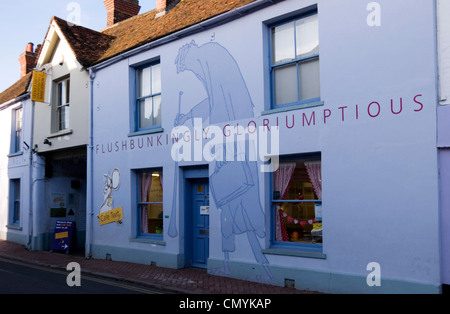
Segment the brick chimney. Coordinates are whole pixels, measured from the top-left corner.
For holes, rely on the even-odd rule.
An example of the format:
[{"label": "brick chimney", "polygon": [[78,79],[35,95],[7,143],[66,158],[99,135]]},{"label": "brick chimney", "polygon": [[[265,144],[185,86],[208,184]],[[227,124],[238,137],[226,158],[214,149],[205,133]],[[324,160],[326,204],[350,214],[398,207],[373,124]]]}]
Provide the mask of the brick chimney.
[{"label": "brick chimney", "polygon": [[156,0],[156,17],[162,16],[163,15],[175,6],[180,0]]},{"label": "brick chimney", "polygon": [[138,0],[104,0],[104,4],[107,10],[107,26],[109,27],[115,24],[125,20],[131,17],[138,15],[141,7]]},{"label": "brick chimney", "polygon": [[[21,77],[23,77],[34,69],[36,65],[38,54],[39,51],[34,52],[34,44],[32,43],[28,43],[26,47],[25,52],[20,55],[19,60],[20,65],[21,69]],[[37,47],[40,48],[40,46]]]}]

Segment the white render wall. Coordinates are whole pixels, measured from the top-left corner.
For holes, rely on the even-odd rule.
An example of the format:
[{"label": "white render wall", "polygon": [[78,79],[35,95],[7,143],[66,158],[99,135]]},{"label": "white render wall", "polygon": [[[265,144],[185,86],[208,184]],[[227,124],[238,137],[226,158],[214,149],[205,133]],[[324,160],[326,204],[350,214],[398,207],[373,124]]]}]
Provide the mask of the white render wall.
[{"label": "white render wall", "polygon": [[[13,104],[7,108],[0,111],[0,139],[0,239],[8,240],[24,244],[28,242],[29,229],[31,228],[30,223],[30,176],[31,137],[31,124],[32,104],[29,98]],[[14,154],[8,158],[11,153],[11,142],[12,120],[13,110],[23,107],[22,138],[29,146],[29,150],[22,144],[22,154]],[[20,179],[21,183],[20,200],[21,207],[20,216],[20,224],[12,228],[6,226],[11,224],[10,215],[10,179]]]},{"label": "white render wall", "polygon": [[[83,145],[87,145],[88,141],[89,127],[88,121],[89,101],[89,76],[87,71],[83,69],[76,59],[70,47],[63,37],[59,30],[55,30],[49,33],[55,36],[59,36],[60,40],[52,59],[51,59],[46,67],[51,69],[47,73],[45,103],[37,103],[35,108],[34,143],[38,145],[38,149],[39,153]],[[69,128],[72,132],[68,133],[62,130],[60,137],[58,132],[52,132],[52,106],[50,105],[52,101],[52,94],[55,92],[53,82],[61,79],[69,75],[70,73],[70,115]],[[53,144],[50,146],[43,143],[46,137]],[[60,65],[61,60],[65,61]],[[38,67],[43,66],[39,64]]]}]

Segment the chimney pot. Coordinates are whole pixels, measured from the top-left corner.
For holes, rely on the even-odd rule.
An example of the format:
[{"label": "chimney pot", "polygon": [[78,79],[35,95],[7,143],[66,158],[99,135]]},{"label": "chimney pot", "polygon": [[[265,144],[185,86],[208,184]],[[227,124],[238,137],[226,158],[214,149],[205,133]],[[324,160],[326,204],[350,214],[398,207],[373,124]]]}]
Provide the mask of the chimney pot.
[{"label": "chimney pot", "polygon": [[37,59],[37,52],[38,51],[34,52],[34,44],[30,42],[26,45],[25,52],[24,52],[20,55],[19,60],[21,71],[21,77],[25,76],[27,74],[32,71],[36,65]]},{"label": "chimney pot", "polygon": [[104,4],[107,10],[107,26],[109,27],[115,24],[125,20],[131,17],[138,15],[141,7],[138,0],[104,0]]},{"label": "chimney pot", "polygon": [[27,44],[26,49],[26,50],[24,51],[29,52],[33,53],[34,51],[34,44],[30,42],[30,43]]},{"label": "chimney pot", "polygon": [[156,0],[156,17],[162,16],[163,15],[175,6],[180,0]]}]

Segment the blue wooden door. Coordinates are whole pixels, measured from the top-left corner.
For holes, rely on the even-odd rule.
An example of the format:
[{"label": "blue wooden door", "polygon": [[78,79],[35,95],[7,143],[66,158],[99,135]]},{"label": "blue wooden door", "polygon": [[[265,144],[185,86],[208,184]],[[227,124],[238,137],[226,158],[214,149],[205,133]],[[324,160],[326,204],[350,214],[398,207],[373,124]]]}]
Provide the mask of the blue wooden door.
[{"label": "blue wooden door", "polygon": [[193,267],[206,268],[209,255],[209,185],[207,180],[196,180],[192,182],[192,205],[191,203],[192,215],[192,264]]}]

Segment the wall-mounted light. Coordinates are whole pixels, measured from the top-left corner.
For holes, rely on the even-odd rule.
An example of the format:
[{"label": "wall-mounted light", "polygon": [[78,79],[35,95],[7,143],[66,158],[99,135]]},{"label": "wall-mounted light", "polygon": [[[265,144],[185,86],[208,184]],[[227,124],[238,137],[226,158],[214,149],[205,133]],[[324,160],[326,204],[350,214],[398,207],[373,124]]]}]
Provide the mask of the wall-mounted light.
[{"label": "wall-mounted light", "polygon": [[45,139],[43,143],[48,145],[50,146],[53,144],[47,139]]},{"label": "wall-mounted light", "polygon": [[64,59],[64,55],[62,54],[59,56],[58,63],[60,66],[63,66],[65,60]]}]

